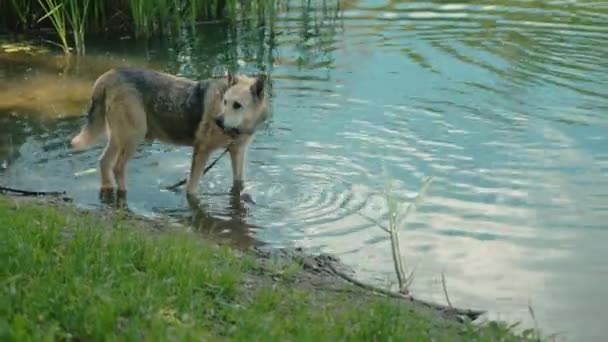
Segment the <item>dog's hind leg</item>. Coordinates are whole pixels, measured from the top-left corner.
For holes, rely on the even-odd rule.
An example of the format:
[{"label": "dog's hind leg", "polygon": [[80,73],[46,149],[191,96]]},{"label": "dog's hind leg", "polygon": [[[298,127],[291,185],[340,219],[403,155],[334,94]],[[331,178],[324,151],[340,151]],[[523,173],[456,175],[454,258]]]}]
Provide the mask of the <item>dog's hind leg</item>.
[{"label": "dog's hind leg", "polygon": [[116,179],[118,191],[126,193],[126,169],[128,161],[134,154],[139,144],[144,141],[147,130],[146,116],[142,104],[136,99],[130,99],[129,101],[125,101],[123,105],[117,111],[126,115],[114,119],[120,124],[121,129],[114,132],[119,134],[120,146],[120,152],[116,163],[113,167],[114,175]]},{"label": "dog's hind leg", "polygon": [[118,191],[126,192],[126,176],[125,178],[126,170],[126,166],[128,161],[132,157],[136,150],[139,143],[138,141],[129,141],[124,143],[123,147],[119,155],[116,163],[113,168],[114,174],[116,180]]},{"label": "dog's hind leg", "polygon": [[109,190],[113,189],[112,170],[118,156],[119,152],[119,146],[116,138],[111,135],[104,150],[99,160],[100,171],[101,177],[101,191]]}]

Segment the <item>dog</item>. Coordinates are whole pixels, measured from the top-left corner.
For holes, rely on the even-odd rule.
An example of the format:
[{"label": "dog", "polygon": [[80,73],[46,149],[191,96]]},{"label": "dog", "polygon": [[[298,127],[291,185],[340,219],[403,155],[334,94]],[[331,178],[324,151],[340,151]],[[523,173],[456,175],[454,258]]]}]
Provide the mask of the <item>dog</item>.
[{"label": "dog", "polygon": [[228,148],[231,160],[233,187],[243,188],[246,152],[259,126],[267,117],[267,96],[264,95],[266,76],[249,76],[228,72],[222,77],[194,80],[150,69],[135,67],[112,68],[100,76],[94,83],[87,115],[87,122],[69,143],[75,152],[93,145],[104,132],[108,139],[104,150],[98,159],[101,177],[100,192],[113,190],[113,177],[119,192],[127,193],[125,176],[127,163],[140,143],[156,140],[166,143],[181,146],[189,146],[193,148],[190,170],[186,184],[186,194],[194,194],[210,155],[219,148]]}]

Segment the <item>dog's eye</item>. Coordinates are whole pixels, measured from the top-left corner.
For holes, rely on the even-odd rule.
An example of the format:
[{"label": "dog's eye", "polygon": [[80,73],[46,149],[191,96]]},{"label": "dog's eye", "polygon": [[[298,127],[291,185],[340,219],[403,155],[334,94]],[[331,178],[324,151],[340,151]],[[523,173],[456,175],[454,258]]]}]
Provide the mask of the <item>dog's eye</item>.
[{"label": "dog's eye", "polygon": [[238,110],[242,108],[242,105],[238,102],[234,102],[233,104],[233,108],[236,110]]},{"label": "dog's eye", "polygon": [[225,98],[223,101],[224,105],[228,104],[227,103],[227,101]]}]

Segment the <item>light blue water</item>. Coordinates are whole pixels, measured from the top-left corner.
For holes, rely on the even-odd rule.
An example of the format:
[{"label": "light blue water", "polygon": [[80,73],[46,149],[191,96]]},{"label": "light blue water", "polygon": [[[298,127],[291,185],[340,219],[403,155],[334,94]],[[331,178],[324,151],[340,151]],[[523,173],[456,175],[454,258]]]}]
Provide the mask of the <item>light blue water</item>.
[{"label": "light blue water", "polygon": [[[364,214],[385,223],[388,213],[382,193],[384,167],[394,181],[393,188],[404,204],[416,193],[424,177],[434,176],[429,192],[401,234],[406,264],[416,269],[412,292],[423,298],[444,302],[440,278],[443,270],[453,305],[489,309],[491,318],[530,321],[529,302],[542,329],[576,341],[598,340],[606,331],[603,314],[608,303],[608,270],[605,245],[608,235],[608,1],[491,1],[472,3],[406,1],[350,1],[324,8],[320,1],[307,8],[295,0],[277,8],[277,16],[262,26],[223,27],[204,25],[194,34],[149,44],[131,42],[91,43],[89,58],[125,57],[135,63],[144,60],[168,71],[191,77],[205,77],[229,63],[241,63],[243,71],[268,70],[272,81],[272,118],[254,143],[248,157],[248,190],[258,205],[243,204],[246,210],[236,212],[227,194],[231,183],[228,158],[221,161],[201,182],[201,198],[206,203],[207,228],[247,246],[255,239],[274,246],[294,245],[337,254],[366,280],[381,284],[394,279],[389,242],[385,233],[360,216]],[[74,173],[94,167],[102,145],[84,154],[72,155],[64,147],[65,138],[76,130],[81,121],[24,119],[25,114],[48,110],[11,106],[0,107],[0,124],[6,169],[0,173],[1,181],[16,186],[66,189],[80,204],[97,205],[98,174],[73,177]],[[160,191],[159,186],[182,178],[188,170],[189,150],[157,144],[143,147],[129,168],[129,208],[147,214],[190,215],[183,195]],[[0,65],[0,90],[42,75],[57,75],[57,70],[32,63],[28,72],[7,62]],[[89,84],[99,72],[93,67],[83,67],[70,75]],[[70,116],[85,108],[83,102],[53,109]],[[97,58],[88,64],[101,69]]]}]

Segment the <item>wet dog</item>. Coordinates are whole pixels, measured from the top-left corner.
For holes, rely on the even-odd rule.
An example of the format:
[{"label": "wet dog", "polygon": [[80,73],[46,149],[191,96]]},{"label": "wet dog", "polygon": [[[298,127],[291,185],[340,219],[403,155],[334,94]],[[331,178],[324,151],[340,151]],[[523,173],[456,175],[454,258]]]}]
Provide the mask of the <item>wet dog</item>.
[{"label": "wet dog", "polygon": [[233,185],[241,188],[243,184],[245,157],[248,146],[252,141],[257,129],[267,116],[267,101],[264,92],[266,76],[253,77],[228,73],[224,77],[201,80],[193,80],[143,68],[117,68],[104,73],[94,83],[91,101],[88,111],[88,121],[71,141],[73,150],[81,150],[93,144],[105,133],[108,139],[106,146],[99,159],[101,178],[100,191],[113,190],[113,177],[117,185],[118,190],[127,193],[125,175],[127,163],[141,142],[156,140],[182,146],[191,146],[193,150],[190,171],[186,184],[187,195],[195,192],[209,157],[218,148],[228,148],[231,159]]}]

